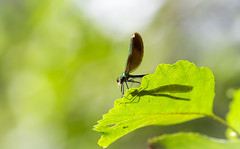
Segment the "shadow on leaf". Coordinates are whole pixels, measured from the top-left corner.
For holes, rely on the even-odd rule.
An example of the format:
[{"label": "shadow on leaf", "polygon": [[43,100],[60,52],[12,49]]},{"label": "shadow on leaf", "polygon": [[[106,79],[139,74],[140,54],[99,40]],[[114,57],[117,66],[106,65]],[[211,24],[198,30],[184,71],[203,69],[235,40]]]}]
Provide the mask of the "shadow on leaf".
[{"label": "shadow on leaf", "polygon": [[141,97],[144,96],[152,96],[167,97],[176,100],[181,100],[190,101],[190,99],[186,98],[179,97],[171,95],[169,94],[174,93],[184,93],[191,92],[193,90],[193,86],[184,85],[176,84],[168,84],[170,85],[160,86],[160,87],[149,90],[145,90],[145,89],[138,91],[140,90],[136,90],[130,93],[128,93],[132,96],[131,98],[125,97],[127,99],[131,101],[129,102],[124,102],[127,103],[133,103],[133,102],[138,97],[139,97],[137,101],[135,102],[134,103],[138,103],[139,102]]}]

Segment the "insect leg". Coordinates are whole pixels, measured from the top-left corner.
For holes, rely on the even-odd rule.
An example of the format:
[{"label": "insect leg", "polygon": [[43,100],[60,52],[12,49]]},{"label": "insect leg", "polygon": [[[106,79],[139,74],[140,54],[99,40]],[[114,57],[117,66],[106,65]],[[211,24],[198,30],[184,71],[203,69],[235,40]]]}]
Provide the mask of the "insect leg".
[{"label": "insect leg", "polygon": [[121,86],[122,98],[124,95],[124,84],[121,84]]},{"label": "insect leg", "polygon": [[128,84],[127,85],[128,80],[126,81],[125,82],[127,89],[129,89]]},{"label": "insect leg", "polygon": [[132,79],[126,81],[128,82],[137,83],[141,84],[141,83]]}]

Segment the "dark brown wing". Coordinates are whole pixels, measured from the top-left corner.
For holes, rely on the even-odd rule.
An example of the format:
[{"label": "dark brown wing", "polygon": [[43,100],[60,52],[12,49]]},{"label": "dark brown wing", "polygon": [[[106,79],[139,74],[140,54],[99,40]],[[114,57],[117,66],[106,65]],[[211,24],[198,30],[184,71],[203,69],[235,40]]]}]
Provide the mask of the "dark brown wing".
[{"label": "dark brown wing", "polygon": [[132,36],[130,46],[129,53],[127,61],[125,65],[125,72],[129,73],[136,69],[140,64],[142,60],[144,52],[144,48],[142,39],[139,33],[134,33]]}]

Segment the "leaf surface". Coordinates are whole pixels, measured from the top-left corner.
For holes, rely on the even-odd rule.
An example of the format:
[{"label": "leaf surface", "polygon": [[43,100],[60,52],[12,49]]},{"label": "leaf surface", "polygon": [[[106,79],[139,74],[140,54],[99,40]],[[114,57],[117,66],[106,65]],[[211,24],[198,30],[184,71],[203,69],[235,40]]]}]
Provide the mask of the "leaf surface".
[{"label": "leaf surface", "polygon": [[149,141],[149,149],[239,149],[240,145],[240,141],[239,140],[229,141],[221,139],[218,139],[212,138],[198,134],[192,133],[176,133],[178,134],[168,135],[164,135],[160,137],[155,137],[154,139],[150,140]]},{"label": "leaf surface", "polygon": [[227,136],[231,139],[233,139],[237,137],[237,133],[235,131],[236,131],[237,131],[239,135],[240,133],[240,108],[239,110],[240,104],[240,89],[235,92],[233,100],[231,104],[230,105],[230,111],[227,116],[227,120],[228,126],[229,124],[232,128],[236,129],[234,130],[229,128],[227,131]]},{"label": "leaf surface", "polygon": [[115,101],[114,108],[104,115],[102,120],[98,121],[98,125],[94,126],[94,130],[102,133],[102,136],[98,143],[101,147],[106,147],[119,138],[128,133],[138,128],[150,125],[165,125],[181,123],[187,121],[209,115],[213,115],[212,110],[212,106],[215,93],[214,92],[214,77],[210,69],[204,67],[200,68],[196,67],[194,64],[187,61],[181,60],[172,65],[168,64],[160,64],[154,74],[151,74],[144,77],[140,88],[136,88],[130,89],[126,92],[124,97]]}]

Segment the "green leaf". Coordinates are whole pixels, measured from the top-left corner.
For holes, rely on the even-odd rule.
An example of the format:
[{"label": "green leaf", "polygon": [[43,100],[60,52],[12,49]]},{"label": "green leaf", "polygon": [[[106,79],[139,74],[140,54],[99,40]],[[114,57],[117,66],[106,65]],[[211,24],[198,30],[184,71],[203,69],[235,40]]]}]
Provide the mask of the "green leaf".
[{"label": "green leaf", "polygon": [[154,74],[148,75],[144,77],[140,88],[129,89],[125,94],[124,98],[116,100],[114,104],[114,108],[110,110],[108,114],[104,115],[102,120],[98,121],[99,124],[95,126],[94,130],[102,133],[103,134],[98,143],[101,147],[106,147],[119,138],[128,133],[138,128],[150,125],[165,125],[181,123],[187,121],[209,115],[212,116],[212,107],[214,96],[214,77],[210,69],[204,67],[200,68],[196,67],[194,64],[187,61],[181,60],[172,65],[168,64],[160,64]]},{"label": "green leaf", "polygon": [[240,145],[240,141],[229,141],[221,139],[218,139],[212,138],[198,134],[192,133],[176,133],[178,134],[168,135],[164,135],[160,137],[157,137],[151,140],[149,140],[149,148],[152,149],[197,149],[239,149]]},{"label": "green leaf", "polygon": [[[234,98],[231,104],[230,105],[230,111],[227,116],[227,121],[228,125],[229,125],[235,129],[236,130],[234,130],[230,128],[227,131],[227,136],[231,139],[233,139],[237,137],[240,132],[240,109],[239,111],[240,103],[240,89],[235,92]],[[238,134],[236,133],[237,131],[238,133]]]}]

